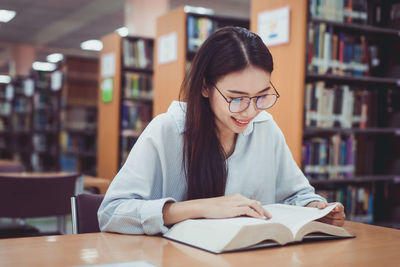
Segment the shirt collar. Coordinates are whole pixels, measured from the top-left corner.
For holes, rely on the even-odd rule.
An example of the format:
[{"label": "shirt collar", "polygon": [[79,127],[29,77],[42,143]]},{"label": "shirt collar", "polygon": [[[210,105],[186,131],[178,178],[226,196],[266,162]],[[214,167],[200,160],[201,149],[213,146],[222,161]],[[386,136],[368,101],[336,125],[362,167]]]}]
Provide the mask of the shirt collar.
[{"label": "shirt collar", "polygon": [[[169,107],[167,113],[171,114],[178,128],[179,133],[181,134],[184,132],[186,115],[186,104],[185,102],[173,101]],[[266,121],[270,120],[273,117],[268,112],[264,111],[262,111],[251,121],[247,127],[241,134],[245,136],[249,135],[253,131],[254,127],[254,124],[259,122]]]}]

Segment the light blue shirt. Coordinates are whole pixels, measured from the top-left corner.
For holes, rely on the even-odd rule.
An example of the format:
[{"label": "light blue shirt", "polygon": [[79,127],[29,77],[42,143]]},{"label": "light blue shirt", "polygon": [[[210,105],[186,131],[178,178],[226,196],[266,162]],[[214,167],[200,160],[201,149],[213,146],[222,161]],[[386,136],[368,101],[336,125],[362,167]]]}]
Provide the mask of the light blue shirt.
[{"label": "light blue shirt", "polygon": [[[164,225],[162,211],[164,204],[168,201],[186,201],[186,181],[182,167],[182,151],[186,104],[174,101],[170,106],[167,113],[162,114],[153,119],[140,136],[131,151],[125,163],[112,182],[99,209],[98,214],[100,229],[104,231],[132,234],[147,234],[151,235],[165,232],[169,229]],[[228,175],[226,185],[225,196],[238,193],[248,198],[260,201],[262,204],[283,203],[302,206],[314,200],[326,202],[326,200],[315,193],[314,189],[303,174],[294,161],[281,131],[269,113],[263,111],[254,118],[243,132],[238,135],[234,152],[227,160]]]}]

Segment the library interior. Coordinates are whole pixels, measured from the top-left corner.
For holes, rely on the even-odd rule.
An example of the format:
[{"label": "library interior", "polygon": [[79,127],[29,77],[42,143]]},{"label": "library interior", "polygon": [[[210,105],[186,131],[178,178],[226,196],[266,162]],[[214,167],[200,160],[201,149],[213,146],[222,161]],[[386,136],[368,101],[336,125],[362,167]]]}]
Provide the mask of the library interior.
[{"label": "library interior", "polygon": [[[109,266],[241,266],[246,264],[260,266],[268,262],[278,265],[322,265],[326,261],[333,265],[372,266],[383,264],[398,266],[400,241],[400,0],[57,0],[0,0],[0,266],[20,266],[30,264],[37,266]],[[188,75],[191,70],[199,70],[200,53],[203,43],[211,42],[213,34],[232,26],[244,28],[258,35],[273,57],[274,68],[268,79],[275,90],[275,104],[266,110],[258,111],[262,97],[245,93],[250,99],[246,108],[271,115],[282,132],[293,162],[305,184],[329,203],[340,203],[345,215],[344,227],[353,238],[307,242],[292,245],[216,254],[170,240],[145,229],[166,219],[167,203],[184,200],[168,195],[173,177],[166,177],[168,151],[159,151],[158,145],[171,139],[175,132],[167,133],[165,140],[150,140],[164,113],[171,112],[173,101],[185,101],[193,96],[180,92],[197,77]],[[243,188],[238,193],[267,206],[251,192],[251,177],[241,177]],[[226,169],[233,160],[241,133],[234,133],[233,149],[221,163]],[[213,172],[215,165],[182,160],[183,171],[189,173],[187,163],[203,166],[205,174]],[[206,148],[188,144],[188,125],[179,137],[185,150]],[[225,98],[224,109],[244,101],[243,95]],[[259,123],[256,118],[248,123],[249,137],[255,134]],[[136,221],[123,217],[130,205],[139,207],[131,210]],[[175,198],[157,206],[148,203],[156,199]],[[224,169],[227,189],[234,174]],[[131,231],[128,224],[133,224],[143,230],[140,234]],[[110,221],[104,222],[100,213],[110,213]],[[275,187],[280,181],[293,181],[277,175]],[[220,122],[216,113],[214,125],[216,133]],[[212,106],[203,92],[202,103]],[[112,233],[119,224],[122,235]],[[218,142],[219,147],[208,151],[224,150],[223,144]],[[282,155],[281,151],[270,150],[269,154]],[[262,165],[273,166],[268,157]],[[258,207],[249,206],[252,212],[258,212]],[[265,140],[273,137],[265,130]],[[181,149],[183,158],[191,154]],[[166,153],[151,158],[153,152]],[[202,75],[203,87],[209,81]],[[140,206],[131,200],[144,202]],[[176,190],[187,186],[178,184]]]}]

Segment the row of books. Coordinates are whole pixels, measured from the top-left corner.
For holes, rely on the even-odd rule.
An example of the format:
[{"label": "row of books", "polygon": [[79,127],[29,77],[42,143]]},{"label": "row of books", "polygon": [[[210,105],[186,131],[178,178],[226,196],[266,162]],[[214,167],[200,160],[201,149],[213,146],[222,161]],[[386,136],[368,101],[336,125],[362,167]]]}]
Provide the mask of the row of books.
[{"label": "row of books", "polygon": [[0,115],[3,116],[9,116],[11,113],[11,103],[9,102],[0,102]]},{"label": "row of books", "polygon": [[368,223],[373,223],[374,198],[373,194],[369,188],[363,187],[357,187],[350,185],[345,188],[341,188],[336,190],[317,190],[318,195],[319,194],[328,200],[328,202],[339,202],[343,204],[346,213],[347,219],[354,221],[358,221]]},{"label": "row of books", "polygon": [[66,171],[75,172],[79,170],[82,173],[88,175],[95,175],[96,173],[96,159],[94,158],[79,158],[78,156],[68,155],[61,155],[58,162],[62,171]]},{"label": "row of books", "polygon": [[339,134],[335,134],[328,138],[316,137],[303,141],[302,149],[303,169],[306,176],[313,179],[339,179],[354,177],[356,162],[356,155],[357,141],[354,137],[354,135],[347,136],[340,136]]},{"label": "row of books", "polygon": [[201,45],[218,27],[217,22],[211,19],[202,17],[203,18],[194,17],[189,15],[187,18],[187,32],[188,52],[196,52]]},{"label": "row of books", "polygon": [[30,113],[32,109],[32,107],[30,99],[26,98],[15,98],[13,102],[13,108],[14,112],[19,113]]},{"label": "row of books", "polygon": [[14,132],[23,132],[30,131],[31,127],[31,117],[29,116],[13,116],[12,119],[12,128]]},{"label": "row of books", "polygon": [[147,74],[135,73],[131,73],[127,72],[126,74],[125,72],[124,90],[124,94],[125,98],[140,99],[147,99],[151,100],[153,97],[153,90],[152,75]]},{"label": "row of books", "polygon": [[35,87],[41,89],[49,89],[50,91],[51,86],[52,72],[42,71],[34,71],[33,74],[35,83]]},{"label": "row of books", "polygon": [[153,50],[149,41],[143,39],[133,40],[128,39],[124,38],[122,42],[123,48],[123,63],[125,67],[133,67],[137,68],[148,69],[153,66]]},{"label": "row of books", "polygon": [[368,0],[312,0],[309,7],[312,18],[317,19],[326,19],[332,21],[349,23],[366,24],[368,19]]},{"label": "row of books", "polygon": [[34,134],[32,138],[32,145],[35,152],[46,152],[47,154],[51,154],[55,155],[57,152],[57,142],[54,142],[55,137],[49,137],[48,135],[40,134]]},{"label": "row of books", "polygon": [[35,112],[33,116],[34,129],[37,130],[54,130],[57,128],[58,118],[56,118],[57,113],[56,115],[54,112]]},{"label": "row of books", "polygon": [[41,91],[43,92],[38,92],[33,95],[33,104],[35,109],[46,109],[54,111],[58,109],[58,102],[57,98],[51,97],[53,96],[49,93],[51,92],[45,92]]},{"label": "row of books", "polygon": [[6,132],[4,131],[9,130],[9,127],[7,127],[9,124],[7,120],[7,118],[1,117],[0,118],[0,133],[2,132]]},{"label": "row of books", "polygon": [[359,36],[347,34],[340,32],[334,32],[332,26],[325,23],[309,23],[308,26],[308,71],[323,74],[329,73],[336,75],[354,76],[359,77],[369,75],[373,75],[375,71],[380,65],[380,57],[379,59],[380,50],[378,45],[372,43],[368,43],[364,35]]},{"label": "row of books", "polygon": [[132,137],[122,136],[121,139],[121,147],[120,151],[121,155],[121,166],[124,164],[134,144],[136,143],[137,139],[136,137]]},{"label": "row of books", "polygon": [[78,154],[83,152],[84,153],[91,152],[95,153],[96,149],[96,140],[97,139],[92,136],[80,135],[71,134],[65,131],[61,131],[60,134],[59,143],[60,141],[60,147],[63,152],[70,153],[74,153]]},{"label": "row of books", "polygon": [[152,117],[152,109],[150,105],[142,104],[136,104],[134,103],[130,104],[124,103],[122,106],[122,129],[140,131],[144,129],[145,127],[150,121]]},{"label": "row of books", "polygon": [[77,107],[73,107],[75,108],[63,110],[60,115],[61,119],[61,129],[78,130],[95,130],[97,123],[97,110],[94,108],[83,107],[79,108]]},{"label": "row of books", "polygon": [[36,172],[53,171],[58,171],[58,158],[50,154],[42,154],[37,152],[33,152],[35,153],[32,153],[30,159],[30,164],[28,165],[32,166],[32,171]]},{"label": "row of books", "polygon": [[337,127],[346,128],[357,128],[364,129],[368,126],[372,126],[373,122],[369,120],[369,115],[372,111],[371,97],[372,93],[368,90],[362,89],[351,88],[347,85],[337,85],[329,87],[326,86],[325,82],[321,81],[320,82],[310,83],[306,84],[305,97],[305,126],[308,127],[312,126],[316,127],[325,128]]}]

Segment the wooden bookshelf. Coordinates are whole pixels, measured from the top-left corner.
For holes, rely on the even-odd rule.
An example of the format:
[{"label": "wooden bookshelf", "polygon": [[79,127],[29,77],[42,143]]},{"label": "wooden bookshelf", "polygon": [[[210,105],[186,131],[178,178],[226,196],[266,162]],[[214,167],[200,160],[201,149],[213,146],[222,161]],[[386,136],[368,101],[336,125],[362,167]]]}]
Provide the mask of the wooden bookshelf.
[{"label": "wooden bookshelf", "polygon": [[[153,39],[133,36],[122,37],[115,33],[102,37],[103,48],[100,54],[100,58],[111,54],[115,56],[115,70],[111,76],[103,77],[99,74],[99,87],[98,91],[101,92],[101,86],[103,79],[112,78],[113,83],[112,98],[111,102],[104,102],[100,92],[98,98],[98,150],[97,154],[98,176],[112,180],[120,168],[132,146],[126,142],[134,143],[151,118],[153,102],[153,96],[152,75],[153,71],[152,58],[154,43]],[[139,114],[134,122],[130,121],[135,110]],[[125,135],[124,131],[134,131],[136,135]],[[148,113],[148,119],[142,116]],[[103,62],[100,59],[100,70]],[[140,43],[145,46],[139,46]],[[134,125],[125,125],[130,124],[134,123]]]},{"label": "wooden bookshelf", "polygon": [[13,88],[13,91],[11,117],[11,127],[7,131],[10,135],[10,142],[7,146],[12,150],[12,159],[21,162],[27,171],[31,171],[32,169],[31,155],[33,151],[32,137],[33,123],[33,104],[32,95],[26,94],[25,93],[23,81],[29,77],[14,77],[9,85]]},{"label": "wooden bookshelf", "polygon": [[[333,22],[326,19],[318,19],[311,16],[310,6],[312,2],[307,0],[293,1],[286,0],[272,1],[252,0],[251,11],[251,31],[260,32],[257,21],[259,13],[287,6],[290,6],[290,40],[288,44],[269,47],[274,59],[275,67],[272,76],[272,80],[282,96],[272,110],[275,119],[284,133],[288,144],[298,165],[302,166],[304,160],[302,151],[304,151],[303,142],[335,135],[342,137],[353,137],[357,142],[355,151],[360,154],[361,158],[356,157],[354,162],[350,162],[354,167],[354,172],[347,170],[346,175],[337,178],[329,177],[309,178],[318,191],[332,201],[343,201],[346,209],[351,208],[351,220],[359,220],[370,223],[376,221],[387,221],[391,215],[388,206],[400,204],[399,198],[394,195],[390,195],[390,189],[398,188],[398,171],[396,172],[400,155],[395,151],[399,144],[400,126],[396,124],[395,112],[400,112],[397,105],[392,104],[399,98],[400,80],[398,76],[390,74],[390,67],[398,66],[400,62],[395,62],[396,58],[392,59],[395,47],[400,43],[399,30],[383,26],[387,22],[388,14],[382,14],[382,21],[379,25]],[[330,27],[329,33],[351,35],[355,38],[365,38],[368,50],[370,44],[375,45],[380,49],[378,55],[378,67],[374,69],[372,64],[368,70],[361,74],[347,75],[332,74],[328,68],[326,73],[310,72],[309,64],[309,33],[310,25],[324,23]],[[306,84],[323,81],[329,90],[336,90],[339,86],[348,85],[352,92],[365,90],[369,92],[371,97],[368,108],[375,114],[367,119],[371,125],[355,126],[339,128],[335,126],[306,126],[307,112],[306,99],[307,95]],[[354,204],[354,199],[360,192],[365,193],[364,198],[369,199],[367,204],[369,213],[362,215],[354,214],[354,205],[360,205],[359,201]],[[389,2],[382,3],[382,12],[390,12]],[[377,3],[369,0],[365,3],[368,8]],[[324,171],[331,175],[330,171],[325,167]],[[392,121],[388,120],[389,115],[393,117]],[[347,199],[343,198],[343,194],[347,194]],[[374,12],[368,11],[368,16]],[[324,3],[316,1],[314,3]]]},{"label": "wooden bookshelf", "polygon": [[161,37],[170,34],[175,33],[177,37],[177,57],[174,61],[164,64],[158,64],[158,48],[159,42],[156,42],[155,53],[154,84],[154,105],[153,114],[154,116],[166,112],[169,106],[173,100],[178,100],[181,84],[184,78],[186,71],[187,63],[193,59],[195,52],[188,51],[188,32],[187,25],[189,16],[196,18],[204,18],[209,19],[215,22],[218,28],[224,26],[232,25],[236,26],[240,26],[248,28],[248,20],[212,15],[204,15],[193,13],[186,13],[183,7],[179,7],[161,16],[157,20],[157,41]]},{"label": "wooden bookshelf", "polygon": [[62,123],[60,126],[60,169],[66,171],[76,171],[88,175],[96,176],[97,172],[97,162],[96,158],[97,154],[97,115],[98,81],[99,62],[97,58],[90,58],[71,56],[67,56],[60,64],[60,69],[63,75],[61,118]]},{"label": "wooden bookshelf", "polygon": [[11,118],[12,110],[12,99],[6,97],[7,93],[6,94],[7,88],[7,84],[0,84],[0,158],[5,159],[11,159],[13,154],[12,151],[12,146],[10,145],[12,142],[12,135],[10,130],[12,126]]}]

